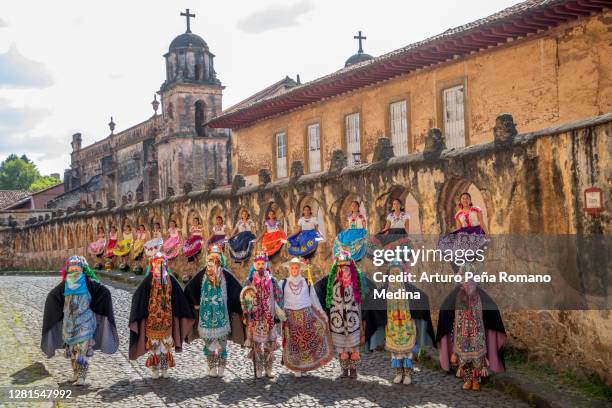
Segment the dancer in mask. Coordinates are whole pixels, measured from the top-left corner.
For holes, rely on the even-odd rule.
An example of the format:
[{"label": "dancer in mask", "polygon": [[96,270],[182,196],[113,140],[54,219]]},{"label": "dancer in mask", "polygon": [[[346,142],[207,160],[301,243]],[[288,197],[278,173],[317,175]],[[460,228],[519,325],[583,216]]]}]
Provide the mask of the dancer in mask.
[{"label": "dancer in mask", "polygon": [[167,258],[158,251],[151,259],[144,279],[133,294],[129,322],[130,333],[129,358],[134,360],[148,352],[146,364],[151,370],[152,378],[169,377],[168,369],[174,367],[175,363],[172,351],[182,352],[182,343],[192,327],[194,322],[193,311],[186,298],[177,280],[170,274]]},{"label": "dancer in mask", "polygon": [[246,346],[250,348],[249,356],[254,360],[256,377],[261,378],[265,374],[268,378],[273,378],[273,370],[274,352],[278,347],[277,341],[278,335],[276,324],[277,317],[281,321],[287,320],[283,309],[283,298],[281,290],[269,267],[267,255],[263,252],[257,253],[241,294],[241,303],[244,321],[248,334]]},{"label": "dancer in mask", "polygon": [[203,352],[209,366],[209,377],[223,377],[228,355],[227,346],[228,338],[241,346],[244,342],[244,329],[241,318],[242,312],[240,302],[241,285],[231,272],[227,268],[221,247],[213,244],[206,259],[206,266],[187,283],[184,292],[190,305],[194,308],[194,313],[196,320],[189,336],[189,341],[199,337],[204,340]]},{"label": "dancer in mask", "polygon": [[[496,304],[486,292],[480,288],[472,281],[464,281],[451,292],[443,302],[440,308],[436,339],[442,368],[447,371],[454,367],[456,368],[456,375],[464,381],[463,390],[480,390],[482,379],[488,376],[490,370],[501,373],[505,370],[503,349],[506,339],[505,328],[499,311]],[[460,268],[459,273],[465,276],[465,271],[475,272],[474,265],[467,263]]]},{"label": "dancer in mask", "polygon": [[113,354],[118,350],[119,341],[113,311],[111,293],[98,279],[83,257],[74,255],[70,257],[61,272],[62,280],[48,295],[45,303],[41,344],[42,351],[50,358],[54,356],[56,350],[64,347],[66,356],[70,358],[72,367],[72,380],[78,385],[84,386],[89,365],[89,360],[93,355],[93,350],[99,350],[107,354]]}]

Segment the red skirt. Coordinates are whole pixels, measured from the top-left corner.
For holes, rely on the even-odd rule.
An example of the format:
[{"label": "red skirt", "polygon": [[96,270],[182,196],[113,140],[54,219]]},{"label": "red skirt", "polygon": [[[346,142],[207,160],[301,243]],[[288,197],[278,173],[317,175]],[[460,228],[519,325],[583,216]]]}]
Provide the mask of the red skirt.
[{"label": "red skirt", "polygon": [[264,233],[262,240],[262,249],[266,254],[269,257],[275,254],[280,250],[287,239],[286,234],[282,231],[276,231],[272,232]]},{"label": "red skirt", "polygon": [[200,236],[194,235],[185,241],[183,248],[183,255],[189,258],[194,257],[201,251],[203,244],[203,238]]},{"label": "red skirt", "polygon": [[106,256],[107,258],[111,258],[115,256],[114,255],[113,251],[115,248],[117,244],[117,240],[115,239],[109,239],[107,244],[106,251]]}]

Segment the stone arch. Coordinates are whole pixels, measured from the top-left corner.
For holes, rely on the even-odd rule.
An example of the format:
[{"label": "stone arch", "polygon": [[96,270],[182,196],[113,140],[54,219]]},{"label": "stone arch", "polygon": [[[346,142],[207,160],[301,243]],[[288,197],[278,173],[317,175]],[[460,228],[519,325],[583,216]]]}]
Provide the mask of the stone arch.
[{"label": "stone arch", "polygon": [[101,221],[100,220],[97,224],[96,231],[96,237],[100,230],[100,228],[105,235],[107,232],[103,222]]},{"label": "stone arch", "polygon": [[288,230],[288,222],[284,207],[284,203],[273,198],[270,198],[262,207],[263,211],[261,211],[260,218],[260,223],[262,226],[265,222],[269,211],[274,210],[276,214],[278,220],[281,222],[286,233]]},{"label": "stone arch", "polygon": [[231,230],[233,227],[238,221],[240,217],[240,213],[244,210],[246,210],[249,214],[250,219],[255,221],[255,223],[257,219],[257,215],[250,209],[247,206],[243,205],[239,205],[235,211],[233,215],[233,222]]},{"label": "stone arch", "polygon": [[324,238],[328,237],[327,236],[327,232],[325,216],[325,209],[317,199],[310,195],[306,195],[301,198],[298,202],[298,204],[295,210],[295,225],[297,225],[297,222],[302,215],[304,207],[308,205],[311,208],[313,216],[317,219],[319,226],[319,231]]},{"label": "stone arch", "polygon": [[81,224],[77,224],[75,228],[75,247],[79,248],[80,247],[82,246],[83,237]]},{"label": "stone arch", "polygon": [[68,249],[72,249],[75,248],[75,239],[73,229],[70,227],[72,226],[67,226],[66,229],[66,239],[67,247]]},{"label": "stone arch", "polygon": [[176,223],[176,227],[180,230],[182,225],[181,220],[180,214],[172,212],[169,215],[167,218],[167,224],[166,228],[169,228],[170,226],[170,222],[173,221]]},{"label": "stone arch", "polygon": [[85,240],[86,238],[87,242],[91,242],[95,241],[97,233],[95,232],[91,223],[88,223],[86,227],[86,235]]},{"label": "stone arch", "polygon": [[14,248],[15,252],[21,252],[22,250],[22,240],[20,234],[16,235],[14,242]]},{"label": "stone arch", "polygon": [[57,231],[56,247],[55,249],[61,250],[65,248],[65,238],[64,227],[60,225]]},{"label": "stone arch", "polygon": [[348,215],[351,211],[351,205],[353,201],[358,201],[360,204],[360,212],[365,215],[367,220],[369,221],[369,210],[364,199],[364,196],[358,193],[352,192],[345,195],[339,200],[332,204],[330,209],[330,213],[334,218],[336,232],[342,231],[345,227],[345,222]]},{"label": "stone arch", "polygon": [[488,215],[490,208],[488,203],[486,190],[482,190],[469,180],[461,178],[453,178],[445,183],[440,193],[437,205],[440,224],[442,233],[449,233],[455,229],[455,222],[454,218],[461,193],[462,194],[466,192],[471,195],[473,205],[479,207],[482,211],[484,224],[488,229],[489,223],[489,219]]},{"label": "stone arch", "polygon": [[207,222],[208,220],[208,227],[211,231],[208,232],[212,233],[212,227],[215,223],[216,219],[217,216],[221,216],[223,218],[223,222],[226,226],[227,225],[227,221],[225,212],[220,205],[215,205],[209,210],[208,215]]},{"label": "stone arch", "polygon": [[163,222],[162,217],[161,217],[155,213],[153,213],[153,214],[149,216],[149,227],[151,232],[154,231],[155,224],[158,223],[160,226],[160,228],[163,232],[164,227],[164,223]]},{"label": "stone arch", "polygon": [[378,224],[382,230],[386,223],[386,218],[391,209],[393,200],[398,199],[400,200],[404,209],[410,217],[409,224],[409,234],[419,235],[422,234],[421,220],[422,220],[420,205],[412,193],[410,189],[403,186],[395,185],[390,188],[387,192],[377,198],[375,205]]},{"label": "stone arch", "polygon": [[205,224],[206,219],[202,217],[202,216],[198,210],[191,208],[193,209],[189,209],[186,213],[185,218],[183,223],[187,229],[191,228],[191,224],[194,219],[198,218],[202,226],[206,225]]}]

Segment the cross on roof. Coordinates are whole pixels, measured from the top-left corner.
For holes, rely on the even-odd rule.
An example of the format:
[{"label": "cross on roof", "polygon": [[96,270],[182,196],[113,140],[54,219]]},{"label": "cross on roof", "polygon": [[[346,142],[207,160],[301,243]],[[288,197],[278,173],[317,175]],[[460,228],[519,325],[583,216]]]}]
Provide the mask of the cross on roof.
[{"label": "cross on roof", "polygon": [[190,26],[190,19],[191,17],[195,18],[195,14],[190,14],[190,10],[187,8],[184,14],[181,11],[180,15],[186,17],[187,30],[186,31],[187,33],[191,33]]},{"label": "cross on roof", "polygon": [[364,52],[362,46],[362,40],[364,40],[368,38],[364,36],[362,36],[362,31],[358,31],[358,35],[353,37],[355,38],[353,39],[358,39],[359,41],[359,48],[358,53],[362,53]]}]

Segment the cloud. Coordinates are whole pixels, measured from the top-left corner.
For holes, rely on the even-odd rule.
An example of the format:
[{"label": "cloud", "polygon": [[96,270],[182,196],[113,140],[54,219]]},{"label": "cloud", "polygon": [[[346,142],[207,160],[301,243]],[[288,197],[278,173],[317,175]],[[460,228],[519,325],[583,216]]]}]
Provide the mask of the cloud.
[{"label": "cloud", "polygon": [[28,59],[19,53],[16,47],[13,44],[6,53],[0,55],[0,87],[23,88],[43,88],[48,87],[54,84],[54,80],[44,64]]},{"label": "cloud", "polygon": [[238,29],[251,34],[261,33],[278,28],[295,26],[299,24],[297,20],[298,17],[314,9],[314,5],[311,0],[302,0],[293,4],[275,4],[261,10],[254,12],[240,20],[237,25]]},{"label": "cloud", "polygon": [[8,25],[7,21],[1,18],[0,19],[0,28],[4,28],[9,26]]},{"label": "cloud", "polygon": [[43,159],[51,159],[66,152],[67,144],[55,137],[48,135],[33,135],[29,133],[43,120],[50,115],[50,111],[43,109],[39,109],[27,107],[19,107],[11,106],[6,99],[0,99],[0,155],[7,155],[13,153],[23,154],[22,153],[39,155]]}]

